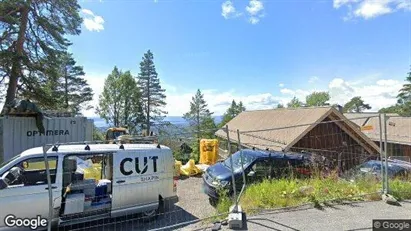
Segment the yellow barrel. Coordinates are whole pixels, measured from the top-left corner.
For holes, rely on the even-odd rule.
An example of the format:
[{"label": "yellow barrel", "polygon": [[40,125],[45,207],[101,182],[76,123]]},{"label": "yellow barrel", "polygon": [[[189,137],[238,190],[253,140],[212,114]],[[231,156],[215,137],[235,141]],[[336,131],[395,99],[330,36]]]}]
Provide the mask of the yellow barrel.
[{"label": "yellow barrel", "polygon": [[174,172],[174,177],[179,177],[180,175],[180,170],[182,166],[182,162],[181,161],[177,161],[176,159],[175,163]]},{"label": "yellow barrel", "polygon": [[218,154],[218,144],[219,144],[217,139],[202,139],[200,142],[200,158],[199,163],[201,164],[212,165],[216,163],[217,162]]}]

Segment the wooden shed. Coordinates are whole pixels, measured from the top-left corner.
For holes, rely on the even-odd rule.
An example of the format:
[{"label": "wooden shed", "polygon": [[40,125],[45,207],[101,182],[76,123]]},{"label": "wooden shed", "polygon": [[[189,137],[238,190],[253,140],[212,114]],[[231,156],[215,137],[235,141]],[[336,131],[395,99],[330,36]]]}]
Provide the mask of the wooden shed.
[{"label": "wooden shed", "polygon": [[[227,123],[231,142],[238,142],[236,130],[240,130],[240,134],[241,145],[245,147],[266,150],[266,149],[278,151],[308,152],[317,154],[326,157],[334,167],[338,167],[342,170],[350,168],[370,158],[377,158],[379,155],[379,147],[372,140],[359,130],[357,126],[349,120],[340,112],[332,107],[305,107],[301,108],[286,108],[266,110],[245,111]],[[228,138],[226,132],[220,130],[215,134],[222,139]]]}]

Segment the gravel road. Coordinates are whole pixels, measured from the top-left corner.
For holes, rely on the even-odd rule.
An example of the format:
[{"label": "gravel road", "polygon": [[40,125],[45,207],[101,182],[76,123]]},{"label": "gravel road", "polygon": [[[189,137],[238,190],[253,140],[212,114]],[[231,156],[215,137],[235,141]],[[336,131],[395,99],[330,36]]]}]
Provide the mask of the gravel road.
[{"label": "gravel road", "polygon": [[[173,226],[181,223],[188,222],[185,226],[189,226],[191,230],[203,225],[200,223],[189,223],[199,219],[203,219],[214,215],[216,210],[209,203],[208,198],[202,191],[202,178],[199,176],[179,180],[177,186],[177,193],[179,197],[179,202],[174,206],[168,208],[166,212],[160,216],[155,220],[148,222],[143,222],[140,217],[136,215],[109,220],[102,220],[94,222],[91,222],[84,224],[61,228],[59,231],[80,230],[94,231],[103,230],[123,231],[136,230],[179,230],[177,229],[186,230],[183,226]],[[172,226],[168,229],[161,229],[168,226]]]}]

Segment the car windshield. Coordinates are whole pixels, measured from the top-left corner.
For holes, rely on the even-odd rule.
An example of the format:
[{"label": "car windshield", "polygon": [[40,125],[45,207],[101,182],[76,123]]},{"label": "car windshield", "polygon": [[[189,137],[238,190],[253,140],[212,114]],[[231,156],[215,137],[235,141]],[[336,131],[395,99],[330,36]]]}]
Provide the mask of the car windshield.
[{"label": "car windshield", "polygon": [[9,163],[20,157],[20,155],[17,155],[15,156],[9,160],[2,163],[0,163],[0,169]]},{"label": "car windshield", "polygon": [[[236,172],[241,171],[242,167],[242,163],[244,167],[245,168],[255,160],[256,158],[255,156],[250,154],[247,152],[243,151],[242,153],[239,151],[238,151],[231,156],[231,158],[229,157],[224,161],[224,165],[228,167],[229,168],[231,168],[231,161],[230,159],[232,158],[234,172]],[[243,156],[242,157],[242,158],[239,157]]]},{"label": "car windshield", "polygon": [[[373,172],[376,173],[381,173],[381,162],[379,161],[369,161],[371,162],[367,162],[361,165],[356,169],[360,171],[360,172],[367,173]],[[396,165],[389,163],[388,164],[388,176],[392,177],[393,176],[402,170],[403,168],[397,165]],[[385,164],[383,164],[383,168],[385,168]]]}]

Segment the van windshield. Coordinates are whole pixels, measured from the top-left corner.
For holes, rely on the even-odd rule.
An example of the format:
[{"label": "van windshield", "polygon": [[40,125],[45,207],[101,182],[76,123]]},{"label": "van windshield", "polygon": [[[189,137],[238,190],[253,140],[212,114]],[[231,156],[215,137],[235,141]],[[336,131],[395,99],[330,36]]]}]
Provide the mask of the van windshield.
[{"label": "van windshield", "polygon": [[[237,172],[242,170],[242,163],[244,168],[245,168],[250,164],[256,160],[256,157],[253,155],[251,155],[245,151],[242,152],[242,154],[238,151],[232,155],[233,167],[234,172]],[[229,156],[224,162],[224,165],[228,167],[230,170],[231,166],[231,161]],[[242,158],[239,157],[242,155]]]},{"label": "van windshield", "polygon": [[1,163],[0,164],[0,170],[2,168],[9,163],[20,157],[20,155],[17,155],[15,156],[9,160],[5,162]]}]

